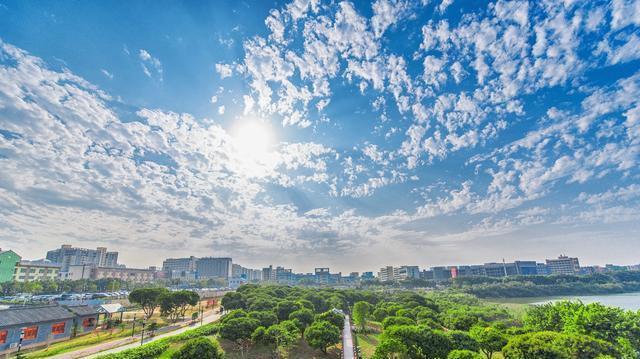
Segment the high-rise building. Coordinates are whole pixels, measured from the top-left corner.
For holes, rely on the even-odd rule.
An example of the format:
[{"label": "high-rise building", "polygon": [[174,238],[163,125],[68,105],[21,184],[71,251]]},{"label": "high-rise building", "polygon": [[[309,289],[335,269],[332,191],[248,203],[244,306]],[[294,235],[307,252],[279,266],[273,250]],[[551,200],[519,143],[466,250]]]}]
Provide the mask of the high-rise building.
[{"label": "high-rise building", "polygon": [[169,258],[164,261],[163,262],[162,270],[169,279],[195,280],[196,266],[197,258],[193,256],[185,258]]},{"label": "high-rise building", "polygon": [[268,265],[270,266],[262,269],[262,273],[261,280],[267,282],[275,282],[276,279],[275,272],[272,265]]},{"label": "high-rise building", "polygon": [[92,265],[100,267],[118,267],[118,252],[108,252],[105,247],[99,247],[95,250],[82,248],[73,247],[65,244],[61,246],[61,248],[49,251],[47,253],[46,259],[52,262],[61,264],[61,271],[67,271],[71,265]]},{"label": "high-rise building", "polygon": [[232,271],[232,259],[227,257],[223,258],[209,257],[205,257],[203,258],[199,258],[196,262],[196,271],[198,279],[218,278],[222,279],[227,280],[231,277]]},{"label": "high-rise building", "polygon": [[419,267],[417,266],[400,266],[402,267],[394,268],[394,278],[395,280],[418,279],[420,275]]},{"label": "high-rise building", "polygon": [[394,271],[394,267],[392,266],[386,266],[379,269],[378,276],[379,281],[384,282],[392,281],[395,280]]},{"label": "high-rise building", "polygon": [[561,255],[556,259],[547,259],[546,262],[548,268],[551,274],[578,274],[580,271],[580,267],[578,258],[565,256],[566,255]]},{"label": "high-rise building", "polygon": [[238,264],[232,264],[232,278],[242,278],[248,281],[261,281],[261,271],[244,267]]},{"label": "high-rise building", "polygon": [[17,254],[11,250],[4,250],[0,249],[0,283],[13,281],[16,265],[21,261],[21,257]]},{"label": "high-rise building", "polygon": [[537,268],[537,263],[534,261],[515,261],[515,265],[517,270],[517,274],[520,275],[535,275],[539,274]]}]

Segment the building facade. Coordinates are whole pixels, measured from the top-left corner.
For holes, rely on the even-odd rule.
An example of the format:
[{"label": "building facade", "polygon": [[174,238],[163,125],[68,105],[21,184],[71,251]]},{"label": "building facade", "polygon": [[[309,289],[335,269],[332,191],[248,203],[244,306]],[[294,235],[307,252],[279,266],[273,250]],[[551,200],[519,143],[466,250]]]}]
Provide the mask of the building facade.
[{"label": "building facade", "polygon": [[0,249],[0,283],[13,281],[14,277],[16,265],[21,261],[21,257],[16,253],[11,250],[4,250]]},{"label": "building facade", "polygon": [[60,264],[44,260],[29,261],[23,260],[16,265],[13,279],[17,282],[26,282],[38,280],[55,280],[59,279],[59,273],[61,268]]},{"label": "building facade", "polygon": [[217,278],[227,280],[231,277],[232,269],[232,258],[227,258],[205,257],[197,260],[196,265],[196,271],[198,279],[202,279]]},{"label": "building facade", "polygon": [[70,245],[62,245],[61,248],[49,251],[47,253],[46,259],[52,262],[61,264],[62,266],[61,271],[68,271],[69,266],[76,265],[93,265],[99,267],[118,267],[118,252],[108,252],[105,247],[99,247],[96,249],[90,249],[73,247]]},{"label": "building facade", "polygon": [[22,335],[22,349],[34,348],[69,339],[74,336],[90,332],[96,328],[98,313],[92,308],[87,306],[67,307],[55,305],[35,307],[31,306],[12,308],[0,311],[0,356],[16,352]]},{"label": "building facade", "polygon": [[580,271],[580,267],[578,258],[565,256],[566,255],[561,255],[556,259],[547,259],[546,264],[550,273],[553,274],[565,274],[569,275],[578,274]]},{"label": "building facade", "polygon": [[168,278],[172,279],[176,279],[187,280],[187,281],[196,279],[196,263],[198,258],[192,256],[187,258],[169,258],[164,261],[163,262],[162,270]]}]

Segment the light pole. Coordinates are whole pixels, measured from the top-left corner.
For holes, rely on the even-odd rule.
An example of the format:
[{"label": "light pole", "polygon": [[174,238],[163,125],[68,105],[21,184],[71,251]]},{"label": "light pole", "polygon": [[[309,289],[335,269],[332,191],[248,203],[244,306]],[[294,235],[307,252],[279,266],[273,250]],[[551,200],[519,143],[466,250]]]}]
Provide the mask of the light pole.
[{"label": "light pole", "polygon": [[143,345],[144,341],[144,330],[146,323],[146,321],[143,321],[142,325],[141,340],[141,346]]},{"label": "light pole", "polygon": [[17,357],[20,357],[20,353],[23,340],[25,335],[25,332],[24,327],[21,331],[18,346],[17,353]]},{"label": "light pole", "polygon": [[136,314],[134,313],[132,328],[132,337],[134,337],[135,331],[136,318]]},{"label": "light pole", "polygon": [[203,310],[202,306],[200,302],[200,324],[202,327],[203,323],[203,318],[204,308]]}]

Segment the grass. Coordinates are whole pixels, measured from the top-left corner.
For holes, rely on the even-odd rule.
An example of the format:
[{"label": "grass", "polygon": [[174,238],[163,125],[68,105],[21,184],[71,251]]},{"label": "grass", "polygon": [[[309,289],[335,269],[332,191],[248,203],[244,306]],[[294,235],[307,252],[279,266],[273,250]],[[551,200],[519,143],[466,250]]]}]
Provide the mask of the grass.
[{"label": "grass", "polygon": [[378,344],[379,338],[379,334],[371,333],[365,334],[358,334],[356,335],[358,343],[358,347],[364,359],[367,359],[372,357]]},{"label": "grass", "polygon": [[35,351],[26,355],[26,359],[33,359],[44,358],[95,345],[101,343],[119,339],[126,337],[131,336],[131,329],[126,329],[121,331],[116,330],[112,333],[100,332],[96,332],[61,342],[50,345],[48,348]]}]

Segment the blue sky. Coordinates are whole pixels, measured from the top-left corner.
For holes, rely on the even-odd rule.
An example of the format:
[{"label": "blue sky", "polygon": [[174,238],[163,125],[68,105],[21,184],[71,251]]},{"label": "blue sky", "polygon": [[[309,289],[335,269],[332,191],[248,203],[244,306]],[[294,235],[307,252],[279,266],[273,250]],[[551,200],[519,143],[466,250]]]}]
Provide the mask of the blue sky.
[{"label": "blue sky", "polygon": [[520,259],[542,259],[563,253],[579,256],[584,263],[637,263],[640,246],[640,1],[617,0],[610,2],[552,1],[473,2],[456,0],[331,2],[297,0],[290,2],[70,2],[0,1],[0,247],[14,247],[26,257],[42,257],[45,251],[64,243],[90,247],[102,245],[121,251],[122,261],[132,266],[159,265],[163,257],[185,255],[229,255],[242,264],[258,267],[272,263],[307,271],[316,266],[330,266],[337,271],[373,270],[383,265],[412,264],[424,266]]}]

